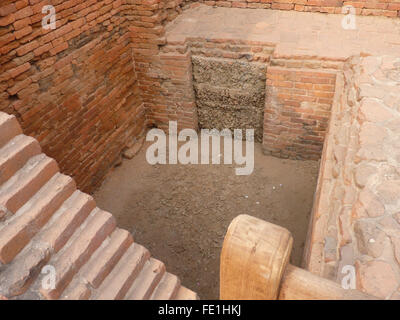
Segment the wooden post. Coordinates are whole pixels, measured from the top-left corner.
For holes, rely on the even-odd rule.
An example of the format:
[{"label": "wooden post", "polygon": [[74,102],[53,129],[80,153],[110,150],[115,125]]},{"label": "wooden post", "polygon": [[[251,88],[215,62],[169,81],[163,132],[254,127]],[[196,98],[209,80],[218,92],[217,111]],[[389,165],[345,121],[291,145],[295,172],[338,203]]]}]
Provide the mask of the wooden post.
[{"label": "wooden post", "polygon": [[288,264],[289,257],[291,252],[293,239],[290,232],[286,229],[247,215],[240,215],[233,220],[227,231],[222,249],[220,263],[220,299],[225,300],[273,300],[277,299],[286,300],[321,300],[325,299],[334,300],[350,300],[379,299],[375,297],[356,290],[350,290],[344,289],[337,283],[315,275],[307,271]]},{"label": "wooden post", "polygon": [[283,228],[253,217],[246,215],[240,215],[234,219],[228,229],[224,242],[221,255],[220,280],[220,298],[225,300],[230,299],[250,299],[254,300],[277,299],[282,276],[289,259],[293,240],[289,231]]}]

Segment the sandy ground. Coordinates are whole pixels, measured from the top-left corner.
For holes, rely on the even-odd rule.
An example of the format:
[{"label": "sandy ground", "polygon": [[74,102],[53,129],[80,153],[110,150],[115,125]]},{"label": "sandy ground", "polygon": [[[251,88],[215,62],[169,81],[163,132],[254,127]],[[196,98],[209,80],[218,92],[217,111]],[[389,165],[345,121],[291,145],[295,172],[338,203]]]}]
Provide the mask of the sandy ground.
[{"label": "sandy ground", "polygon": [[225,232],[233,218],[240,214],[246,213],[287,228],[293,233],[294,245],[291,258],[291,264],[300,265],[302,256],[318,173],[318,162],[286,160],[263,155],[260,144],[255,144],[255,163],[254,172],[248,176],[235,176],[237,165],[149,165],[145,159],[148,142],[133,160],[124,160],[121,166],[114,169],[94,195],[99,207],[114,213],[119,226],[132,232],[136,241],[149,249],[154,257],[164,262],[168,271],[179,276],[185,286],[197,292],[201,299],[218,299],[219,283],[219,257]]}]

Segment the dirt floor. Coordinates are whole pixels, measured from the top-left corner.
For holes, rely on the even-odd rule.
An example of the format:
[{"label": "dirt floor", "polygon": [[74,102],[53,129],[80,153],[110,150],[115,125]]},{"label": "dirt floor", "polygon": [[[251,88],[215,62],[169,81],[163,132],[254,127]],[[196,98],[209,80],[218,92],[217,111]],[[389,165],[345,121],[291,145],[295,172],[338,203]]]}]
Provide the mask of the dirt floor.
[{"label": "dirt floor", "polygon": [[233,218],[243,213],[255,216],[287,228],[292,232],[295,241],[290,262],[298,266],[301,261],[318,173],[318,162],[287,160],[263,155],[260,144],[255,144],[255,164],[253,173],[248,176],[236,176],[234,168],[238,167],[235,163],[231,165],[149,165],[145,158],[148,142],[132,160],[124,160],[122,164],[111,172],[101,187],[94,195],[99,207],[114,213],[119,226],[132,232],[136,242],[146,246],[154,257],[164,262],[168,271],[179,276],[185,286],[197,292],[201,299],[219,299],[219,257],[225,233]]}]

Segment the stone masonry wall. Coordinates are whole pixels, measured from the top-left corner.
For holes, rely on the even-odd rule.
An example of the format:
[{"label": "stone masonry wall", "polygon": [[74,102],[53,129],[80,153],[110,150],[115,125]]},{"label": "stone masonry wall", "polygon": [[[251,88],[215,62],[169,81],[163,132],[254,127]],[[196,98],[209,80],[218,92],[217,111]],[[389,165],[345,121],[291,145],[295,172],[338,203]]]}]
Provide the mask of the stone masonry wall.
[{"label": "stone masonry wall", "polygon": [[242,8],[265,9],[292,10],[306,12],[337,13],[342,13],[342,6],[352,5],[358,15],[368,15],[394,17],[400,17],[400,3],[395,0],[382,1],[362,0],[354,1],[332,0],[206,0],[202,1],[203,3],[212,6]]},{"label": "stone masonry wall", "polygon": [[[57,159],[62,171],[73,176],[81,188],[88,192],[98,185],[111,166],[120,155],[121,150],[143,131],[145,119],[133,62],[127,8],[124,1],[100,0],[27,0],[17,1],[3,0],[0,5],[0,89],[0,110],[16,116],[22,125],[25,134],[32,135],[38,139],[47,155]],[[53,5],[56,11],[57,23],[55,30],[43,30],[41,23],[43,18],[42,7],[49,4]]]},{"label": "stone masonry wall", "polygon": [[400,119],[400,58],[384,56],[380,57],[352,58],[344,67],[343,75],[338,76],[336,97],[332,112],[332,118],[325,143],[310,228],[309,242],[305,251],[305,266],[312,272],[340,282],[343,276],[342,269],[345,265],[355,266],[357,288],[373,295],[389,299],[400,299],[400,169],[399,137]]},{"label": "stone masonry wall", "polygon": [[335,86],[336,73],[333,71],[329,72],[318,70],[278,67],[268,67],[267,74],[267,88],[264,117],[264,124],[263,151],[268,154],[285,158],[309,159],[316,160],[320,159],[326,131],[330,118]]}]

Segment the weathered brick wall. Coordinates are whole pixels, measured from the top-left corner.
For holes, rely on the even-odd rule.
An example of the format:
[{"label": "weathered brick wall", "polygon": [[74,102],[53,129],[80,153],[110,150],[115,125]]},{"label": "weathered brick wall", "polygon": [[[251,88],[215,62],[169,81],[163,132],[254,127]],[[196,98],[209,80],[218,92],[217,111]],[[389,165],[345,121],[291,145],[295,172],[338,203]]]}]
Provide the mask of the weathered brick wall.
[{"label": "weathered brick wall", "polygon": [[338,75],[336,94],[332,110],[332,117],[324,147],[310,228],[309,242],[305,254],[305,266],[312,272],[340,282],[343,276],[342,268],[347,265],[354,266],[356,271],[357,288],[373,295],[391,299],[400,299],[400,199],[400,165],[399,140],[400,116],[399,109],[400,97],[399,93],[400,79],[399,58],[385,56],[381,57],[353,58],[344,66],[343,74]]},{"label": "weathered brick wall", "polygon": [[197,129],[197,122],[193,89],[191,82],[191,69],[190,56],[185,48],[175,52],[167,52],[160,50],[166,45],[165,28],[166,24],[176,18],[183,9],[187,1],[182,0],[172,1],[150,0],[126,0],[126,7],[129,13],[130,29],[135,67],[146,112],[147,125],[166,129],[169,120],[178,120],[178,126]]},{"label": "weathered brick wall", "polygon": [[[74,176],[80,188],[89,191],[99,184],[124,147],[131,142],[132,138],[141,134],[144,126],[144,108],[141,100],[132,58],[131,40],[128,28],[130,22],[125,1],[99,0],[33,0],[13,1],[3,0],[0,5],[0,89],[0,110],[17,116],[26,134],[37,138],[48,155],[57,159],[63,172]],[[43,18],[42,7],[48,4],[54,5],[58,24],[55,30],[43,30],[41,23]]]},{"label": "weathered brick wall", "polygon": [[213,1],[204,0],[200,1],[211,6],[229,7],[238,8],[268,9],[287,10],[293,10],[305,12],[339,13],[342,13],[342,6],[350,5],[354,7],[357,15],[368,15],[381,16],[396,17],[400,17],[400,3],[394,0],[382,1],[361,0],[357,1],[327,0],[217,0]]},{"label": "weathered brick wall", "polygon": [[326,131],[329,121],[335,86],[336,73],[319,70],[277,67],[268,67],[267,72],[267,88],[264,117],[263,149],[265,153],[285,158],[309,159],[318,160],[321,156]]}]

